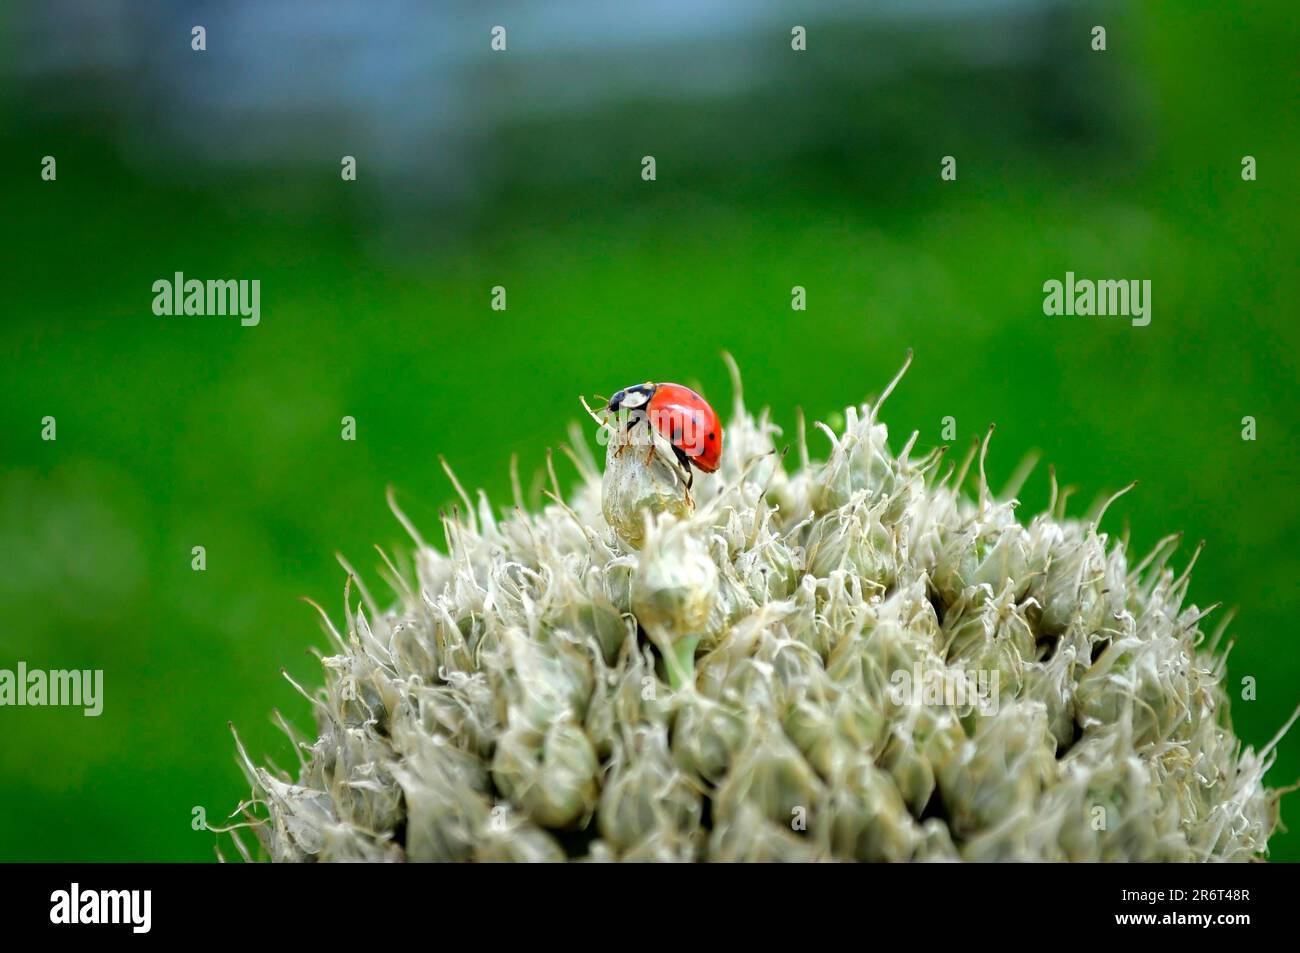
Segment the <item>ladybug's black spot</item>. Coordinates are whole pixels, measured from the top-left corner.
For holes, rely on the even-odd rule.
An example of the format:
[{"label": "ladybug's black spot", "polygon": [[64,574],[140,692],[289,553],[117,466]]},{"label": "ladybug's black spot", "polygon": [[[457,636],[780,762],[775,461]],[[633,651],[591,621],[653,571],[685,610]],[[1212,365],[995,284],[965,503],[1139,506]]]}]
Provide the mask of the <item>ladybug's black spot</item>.
[{"label": "ladybug's black spot", "polygon": [[715,440],[715,434],[713,433],[709,433],[707,438],[711,441]]}]

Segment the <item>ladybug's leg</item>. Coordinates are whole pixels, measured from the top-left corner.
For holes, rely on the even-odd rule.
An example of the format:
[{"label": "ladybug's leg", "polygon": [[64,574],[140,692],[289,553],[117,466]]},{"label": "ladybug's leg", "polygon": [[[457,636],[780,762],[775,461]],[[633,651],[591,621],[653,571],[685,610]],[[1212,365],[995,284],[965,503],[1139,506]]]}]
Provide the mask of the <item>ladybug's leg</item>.
[{"label": "ladybug's leg", "polygon": [[687,457],[680,449],[675,447],[675,454],[686,473],[686,477],[684,481],[684,493],[686,501],[689,507],[694,508],[694,503],[691,493],[694,472]]},{"label": "ladybug's leg", "polygon": [[686,454],[680,447],[674,446],[673,448],[674,454],[682,468],[686,472],[685,487],[688,493],[692,486],[693,482],[693,469],[690,462],[690,458]]},{"label": "ladybug's leg", "polygon": [[[630,435],[634,428],[645,419],[644,414],[636,413],[631,413],[624,432]],[[615,452],[615,457],[620,456],[623,451],[630,445],[631,441],[621,444]],[[647,459],[647,465],[650,460]]]},{"label": "ladybug's leg", "polygon": [[[625,429],[625,433],[630,435],[635,428],[646,419],[644,413],[634,412],[629,415],[629,419]],[[620,446],[615,452],[615,456],[619,456],[633,441],[629,441]],[[647,458],[647,466],[651,460]],[[653,449],[653,439],[651,442]]]}]

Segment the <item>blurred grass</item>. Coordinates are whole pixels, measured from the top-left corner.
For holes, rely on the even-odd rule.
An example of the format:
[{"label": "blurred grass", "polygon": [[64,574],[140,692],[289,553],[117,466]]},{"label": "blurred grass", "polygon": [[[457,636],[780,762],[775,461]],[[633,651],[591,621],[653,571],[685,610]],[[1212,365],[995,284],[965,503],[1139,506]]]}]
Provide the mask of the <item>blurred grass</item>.
[{"label": "blurred grass", "polygon": [[[488,145],[510,182],[455,233],[394,239],[367,220],[368,189],[293,169],[295,188],[279,191],[285,169],[219,179],[177,168],[165,179],[131,170],[93,133],[31,123],[6,132],[5,392],[0,483],[0,666],[105,668],[105,714],[90,720],[74,710],[5,709],[0,775],[0,857],[7,859],[210,859],[214,836],[189,827],[195,805],[214,823],[244,795],[226,722],[233,719],[250,749],[289,766],[294,754],[267,717],[274,706],[305,727],[310,709],[277,672],[316,686],[319,666],[305,650],[324,643],[304,594],[339,614],[343,581],[337,549],[375,582],[373,543],[398,551],[408,544],[383,500],[386,484],[430,537],[451,492],[436,457],[445,454],[464,483],[506,501],[510,454],[535,470],[580,412],[576,397],[645,378],[696,380],[717,405],[731,399],[719,349],[731,349],[744,372],[747,399],[792,426],[796,405],[816,418],[878,392],[913,346],[917,363],[884,412],[898,446],[914,428],[930,446],[950,413],[967,441],[996,421],[989,473],[996,486],[1032,448],[1080,490],[1078,507],[1137,478],[1142,484],[1107,515],[1112,533],[1126,523],[1142,552],[1168,531],[1207,541],[1192,579],[1195,602],[1239,605],[1229,679],[1258,678],[1259,700],[1233,706],[1238,733],[1258,748],[1297,704],[1297,430],[1295,129],[1290,62],[1297,31],[1284,7],[1260,5],[1239,13],[1155,3],[1111,34],[1112,56],[1143,77],[1134,96],[1077,103],[1077,122],[1048,136],[1022,84],[992,79],[974,97],[1017,107],[953,120],[940,75],[838,107],[871,111],[889,136],[848,133],[807,153],[718,168],[691,159],[702,108],[641,104],[582,126],[516,130]],[[1145,330],[1117,320],[1043,317],[1041,283],[1070,269],[1082,276],[1151,278],[1155,317]],[[235,318],[154,318],[150,283],[173,273],[262,279],[262,326],[244,330]],[[577,185],[528,181],[528,156],[552,141],[605,135],[628,146],[626,167],[604,165]],[[637,179],[643,129],[661,136],[658,183]],[[1300,777],[1300,740],[1284,741],[1272,785]],[[719,105],[739,128],[763,121],[761,104]],[[1021,494],[1027,513],[1046,502],[1046,464]],[[46,152],[59,155],[59,182],[41,183],[34,170]],[[1300,859],[1300,835],[1277,835],[1274,857]],[[1260,158],[1260,181],[1242,183],[1238,163],[1247,152]],[[938,156],[958,155],[958,183],[939,182]],[[791,285],[808,287],[808,312],[789,310]],[[508,287],[509,311],[488,309],[492,285]],[[40,419],[58,418],[58,442],[39,441]],[[191,546],[207,547],[208,572],[190,571]],[[357,418],[358,441],[338,439],[343,414]],[[1244,414],[1259,420],[1258,442],[1239,439]]]}]

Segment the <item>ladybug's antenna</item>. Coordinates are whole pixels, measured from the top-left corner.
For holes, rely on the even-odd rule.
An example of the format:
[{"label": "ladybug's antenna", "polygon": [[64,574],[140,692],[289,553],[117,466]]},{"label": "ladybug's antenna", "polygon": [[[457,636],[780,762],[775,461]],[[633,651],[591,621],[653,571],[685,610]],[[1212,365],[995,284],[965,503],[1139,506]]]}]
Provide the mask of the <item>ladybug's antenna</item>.
[{"label": "ladybug's antenna", "polygon": [[588,413],[592,418],[600,427],[608,429],[613,433],[613,429],[609,424],[607,418],[603,419],[589,406],[585,397],[581,395],[579,397],[580,401]]}]

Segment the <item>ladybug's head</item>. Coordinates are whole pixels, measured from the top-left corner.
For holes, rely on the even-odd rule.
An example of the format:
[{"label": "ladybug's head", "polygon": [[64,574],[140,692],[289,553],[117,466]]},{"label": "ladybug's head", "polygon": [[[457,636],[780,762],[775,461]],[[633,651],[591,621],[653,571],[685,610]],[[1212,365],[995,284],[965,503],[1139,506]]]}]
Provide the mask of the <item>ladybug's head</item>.
[{"label": "ladybug's head", "polygon": [[609,400],[607,410],[611,413],[618,413],[622,408],[630,411],[643,409],[655,392],[656,386],[652,381],[618,390]]}]

